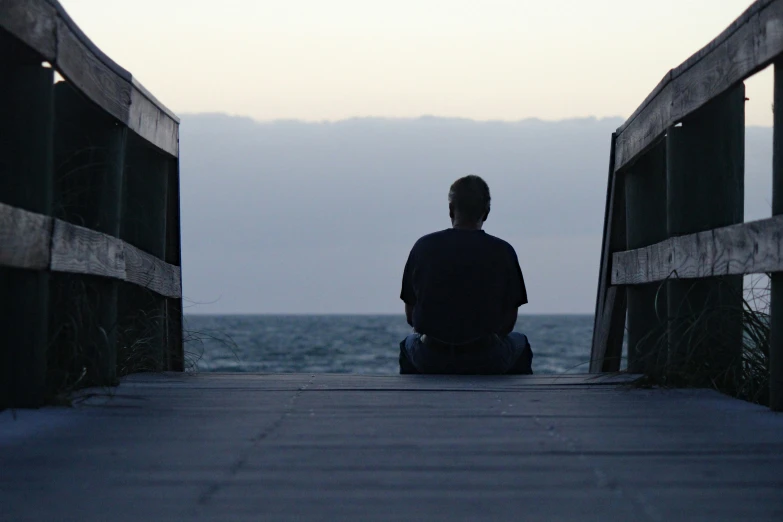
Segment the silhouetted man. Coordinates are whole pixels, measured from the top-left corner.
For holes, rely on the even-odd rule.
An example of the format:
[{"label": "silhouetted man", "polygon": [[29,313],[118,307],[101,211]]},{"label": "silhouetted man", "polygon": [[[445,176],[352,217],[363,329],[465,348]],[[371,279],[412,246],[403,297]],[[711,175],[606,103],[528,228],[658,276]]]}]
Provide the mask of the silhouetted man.
[{"label": "silhouetted man", "polygon": [[401,297],[404,302],[407,321],[415,330],[400,345],[400,373],[483,374],[531,374],[532,352],[526,336],[513,331],[516,322],[518,307],[527,303],[526,289],[516,253],[510,244],[481,230],[490,212],[490,195],[488,185],[479,176],[469,175],[454,182],[449,191],[449,213],[453,227],[421,237],[412,248],[404,270]]}]

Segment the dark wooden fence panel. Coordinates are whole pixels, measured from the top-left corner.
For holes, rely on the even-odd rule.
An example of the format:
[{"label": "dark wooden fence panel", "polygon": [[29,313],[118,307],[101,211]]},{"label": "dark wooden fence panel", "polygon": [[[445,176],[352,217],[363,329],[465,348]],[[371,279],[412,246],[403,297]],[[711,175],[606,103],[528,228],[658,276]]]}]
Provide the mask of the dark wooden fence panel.
[{"label": "dark wooden fence panel", "polygon": [[[627,294],[628,303],[629,370],[653,374],[665,362],[667,379],[690,375],[685,380],[693,385],[700,377],[704,383],[727,389],[745,386],[748,375],[736,374],[743,351],[743,275],[758,273],[771,273],[771,298],[769,343],[770,399],[771,409],[783,411],[783,196],[783,111],[777,110],[783,103],[783,61],[783,0],[758,0],[719,36],[677,68],[671,70],[615,134],[609,186],[625,186],[625,201],[613,201],[620,196],[610,194],[606,209],[624,203],[627,213],[627,242],[624,248],[608,249],[613,237],[612,225],[617,218],[606,212],[591,371],[612,369],[606,358],[613,348],[609,341],[621,334],[623,326],[607,320],[605,296]],[[773,217],[743,224],[744,168],[744,80],[775,62],[775,134],[773,168]]]},{"label": "dark wooden fence panel", "polygon": [[[128,243],[160,259],[165,259],[167,242],[166,222],[168,197],[167,190],[171,163],[166,156],[136,137],[131,137],[129,141],[125,181],[121,238]],[[121,349],[133,354],[132,359],[138,359],[140,365],[128,369],[157,370],[169,369],[167,324],[167,310],[165,297],[145,287],[125,284],[120,290],[121,324]]]},{"label": "dark wooden fence panel", "polygon": [[625,207],[625,192],[623,178],[615,174],[614,163],[615,135],[612,139],[609,167],[609,181],[607,189],[607,203],[605,211],[604,237],[602,247],[598,292],[590,365],[590,372],[609,371],[616,371],[620,369],[624,334],[623,325],[625,321],[626,309],[626,296],[624,292],[618,292],[610,287],[612,253],[625,249],[626,240]]},{"label": "dark wooden fence panel", "polygon": [[[32,63],[6,64],[0,77],[0,202],[45,216],[51,213],[52,159],[52,136],[54,117],[53,92],[53,70],[41,67],[40,60]],[[34,271],[8,267],[0,267],[0,381],[0,408],[7,406],[24,407],[41,405],[44,399],[46,368],[48,292],[49,273],[42,271]],[[35,228],[45,224],[22,220]]]},{"label": "dark wooden fence panel", "polygon": [[[783,266],[780,266],[776,272],[771,275],[770,332],[770,349],[769,353],[770,373],[770,407],[775,411],[783,411]],[[783,231],[783,109],[783,59],[775,64],[774,107],[773,168],[772,205],[772,213],[780,220],[779,231]],[[782,258],[783,246],[783,239],[778,244],[778,259]]]},{"label": "dark wooden fence panel", "polygon": [[[166,247],[166,262],[174,266],[181,266],[180,190],[179,175],[179,162],[170,160],[169,164],[167,194],[166,236],[167,240]],[[169,369],[175,371],[183,371],[185,367],[183,311],[182,296],[169,297],[166,302],[167,339],[169,359]]]},{"label": "dark wooden fence panel", "polygon": [[[125,148],[127,129],[85,97],[66,81],[55,85],[55,187],[53,214],[58,219],[102,233],[109,237],[119,237]],[[81,378],[84,384],[109,385],[116,381],[117,281],[94,275],[81,275],[74,268],[51,275],[51,319],[52,339],[50,351],[50,387],[57,389],[70,381]],[[96,251],[111,252],[109,245],[63,240],[63,233],[80,230],[73,227],[56,227],[53,243],[65,245],[87,245]],[[66,248],[57,248],[53,264],[73,264],[86,257]],[[81,377],[82,368],[87,368],[87,373]]]},{"label": "dark wooden fence panel", "polygon": [[[742,84],[714,99],[684,120],[681,126],[670,128],[667,137],[667,228],[669,237],[695,233],[742,222],[744,215],[744,120],[745,90]],[[742,276],[731,275],[690,281],[672,279],[667,284],[669,316],[669,366],[679,368],[709,366],[710,378],[728,378],[727,372],[735,372],[740,360],[742,344]]]},{"label": "dark wooden fence panel", "polygon": [[[659,242],[668,238],[667,225],[666,150],[666,140],[661,140],[625,173],[627,248],[634,249],[648,246]],[[627,308],[628,368],[633,373],[650,373],[656,371],[664,361],[659,360],[660,339],[666,335],[667,308],[666,287],[659,284],[629,286],[626,290]]]},{"label": "dark wooden fence panel", "polygon": [[[131,359],[118,364],[118,349],[144,345],[157,364],[145,369],[183,369],[179,218],[178,119],[135,79],[96,47],[55,0],[4,0],[0,2],[0,332],[0,407],[41,405],[47,394],[74,386],[115,384],[118,373],[143,369]],[[54,70],[66,79],[54,85]],[[146,317],[141,329],[136,318]]]}]

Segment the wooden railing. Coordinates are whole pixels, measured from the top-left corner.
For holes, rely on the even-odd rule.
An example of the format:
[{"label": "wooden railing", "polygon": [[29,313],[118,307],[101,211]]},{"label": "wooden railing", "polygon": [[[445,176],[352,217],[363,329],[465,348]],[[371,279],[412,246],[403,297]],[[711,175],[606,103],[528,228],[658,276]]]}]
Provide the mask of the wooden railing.
[{"label": "wooden railing", "polygon": [[682,320],[720,310],[720,329],[704,328],[698,335],[713,358],[709,367],[713,379],[737,370],[742,342],[742,276],[749,274],[771,273],[770,344],[770,406],[783,411],[783,110],[775,110],[773,159],[773,218],[744,224],[744,79],[775,63],[775,109],[783,105],[783,0],[759,0],[715,40],[668,74],[612,138],[602,254],[590,371],[615,371],[620,368],[624,334],[627,329],[628,369],[633,372],[653,374],[664,365],[681,365],[695,332],[683,333]]},{"label": "wooden railing", "polygon": [[182,370],[184,365],[181,298],[178,133],[179,120],[126,72],[91,43],[55,0],[0,0],[0,407],[41,405],[50,394],[75,386],[114,384],[120,374],[142,370]]}]

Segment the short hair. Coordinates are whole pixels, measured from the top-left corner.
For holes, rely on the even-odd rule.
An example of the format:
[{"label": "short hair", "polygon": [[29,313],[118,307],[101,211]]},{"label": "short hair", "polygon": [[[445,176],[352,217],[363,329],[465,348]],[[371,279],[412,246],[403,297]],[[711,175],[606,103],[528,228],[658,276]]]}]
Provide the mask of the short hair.
[{"label": "short hair", "polygon": [[468,175],[455,181],[451,186],[449,192],[449,203],[453,210],[455,215],[457,215],[462,219],[473,221],[477,221],[481,219],[489,212],[491,199],[488,185],[482,178],[476,175]]}]

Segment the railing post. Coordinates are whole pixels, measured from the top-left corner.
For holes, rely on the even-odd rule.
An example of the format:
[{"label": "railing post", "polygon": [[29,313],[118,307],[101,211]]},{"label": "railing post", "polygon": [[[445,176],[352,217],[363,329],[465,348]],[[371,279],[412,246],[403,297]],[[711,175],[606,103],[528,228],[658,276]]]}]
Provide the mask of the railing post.
[{"label": "railing post", "polygon": [[[169,157],[135,136],[129,134],[127,153],[121,239],[162,260],[166,259],[166,228],[167,188],[171,163]],[[168,369],[166,307],[166,298],[147,289],[132,284],[122,284],[119,297],[120,315],[120,354],[122,358],[121,374],[139,371],[159,371]]]},{"label": "railing post", "polygon": [[[0,202],[47,215],[51,213],[53,103],[53,70],[42,67],[40,58],[33,56],[23,63],[0,65]],[[49,272],[0,267],[0,407],[36,407],[43,404],[46,390],[46,355],[48,339]]]},{"label": "railing post", "polygon": [[[123,170],[127,129],[75,90],[69,83],[61,82],[55,86],[55,189],[53,215],[59,219],[117,237],[120,231],[120,215],[122,202]],[[116,383],[117,349],[117,282],[106,278],[75,274],[56,273],[51,275],[53,341],[50,361],[52,382],[58,388],[69,387],[75,379],[82,378],[81,385],[111,385]],[[81,370],[86,368],[86,374],[81,378]]]},{"label": "railing post", "polygon": [[[743,222],[744,208],[744,114],[745,92],[743,84],[739,84],[711,101],[683,121],[681,125],[670,128],[667,135],[667,227],[669,236],[688,234]],[[682,373],[689,382],[713,383],[723,387],[733,385],[739,368],[742,345],[742,276],[723,276],[696,280],[671,280],[668,284],[669,333],[669,374]]]},{"label": "railing post", "polygon": [[[773,411],[783,411],[783,272],[771,273],[770,332],[769,360],[770,370],[770,406]],[[773,215],[783,215],[783,59],[774,64],[774,121],[772,211]]]},{"label": "railing post", "polygon": [[621,366],[626,310],[626,293],[611,286],[612,254],[625,249],[626,241],[624,176],[615,172],[616,135],[614,133],[611,140],[609,169],[599,277],[590,364],[590,372],[617,372]]},{"label": "railing post", "polygon": [[[173,158],[169,160],[166,212],[166,262],[181,267],[180,199],[179,166],[179,158]],[[166,299],[167,348],[168,352],[168,369],[172,371],[184,371],[185,365],[182,297]]]},{"label": "railing post", "polygon": [[[662,140],[635,163],[625,174],[627,250],[642,248],[667,239],[666,156],[665,140]],[[667,303],[665,285],[655,283],[627,286],[627,314],[628,372],[650,374],[659,371],[666,359],[666,331]]]}]

